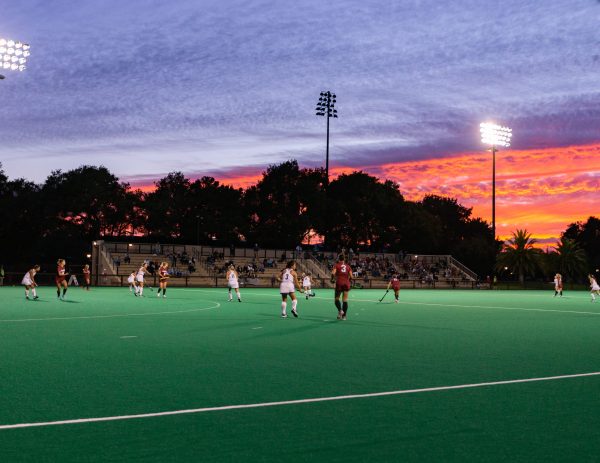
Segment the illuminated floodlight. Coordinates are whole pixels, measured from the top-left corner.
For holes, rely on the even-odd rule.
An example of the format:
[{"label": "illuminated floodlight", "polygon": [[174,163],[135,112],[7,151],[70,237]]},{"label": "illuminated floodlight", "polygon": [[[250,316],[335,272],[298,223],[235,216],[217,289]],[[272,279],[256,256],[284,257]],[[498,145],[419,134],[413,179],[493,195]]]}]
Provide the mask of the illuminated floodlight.
[{"label": "illuminated floodlight", "polygon": [[482,143],[496,147],[509,147],[512,136],[512,130],[508,127],[501,126],[491,123],[481,123],[480,126],[481,139]]},{"label": "illuminated floodlight", "polygon": [[481,143],[491,146],[492,160],[492,231],[494,239],[496,238],[496,156],[497,148],[500,147],[506,148],[510,146],[512,135],[512,129],[489,122],[480,123]]},{"label": "illuminated floodlight", "polygon": [[27,68],[25,65],[30,54],[30,45],[17,41],[1,38],[0,39],[0,69],[19,71],[23,71]]}]

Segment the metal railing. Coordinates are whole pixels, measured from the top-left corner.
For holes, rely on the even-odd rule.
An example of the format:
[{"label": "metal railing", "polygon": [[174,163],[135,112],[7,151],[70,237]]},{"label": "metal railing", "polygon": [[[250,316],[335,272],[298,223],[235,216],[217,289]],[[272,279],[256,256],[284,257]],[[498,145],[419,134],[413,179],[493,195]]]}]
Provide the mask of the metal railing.
[{"label": "metal railing", "polygon": [[[411,280],[401,280],[401,289],[486,289],[490,285],[479,285],[472,281],[461,279],[448,280],[442,279],[431,282],[413,279]],[[224,275],[208,276],[187,275],[178,277],[172,276],[169,280],[169,287],[227,287],[227,280]],[[129,287],[127,280],[129,275],[92,275],[92,286],[107,287]],[[279,288],[279,282],[276,277],[266,277],[260,276],[255,278],[245,277],[240,277],[241,286],[247,288]],[[371,289],[383,289],[387,287],[388,280],[380,279],[361,279],[353,281],[356,288]],[[20,286],[24,272],[5,272],[4,278],[0,278],[0,286]],[[54,286],[55,273],[37,273],[36,282],[41,286]],[[320,289],[331,289],[331,284],[329,278],[314,277],[313,282],[313,288]],[[159,277],[155,275],[146,275],[145,280],[146,286],[153,287],[158,285]],[[71,274],[75,274],[78,279],[79,286],[83,285],[83,276],[79,267],[76,272],[73,268]]]}]

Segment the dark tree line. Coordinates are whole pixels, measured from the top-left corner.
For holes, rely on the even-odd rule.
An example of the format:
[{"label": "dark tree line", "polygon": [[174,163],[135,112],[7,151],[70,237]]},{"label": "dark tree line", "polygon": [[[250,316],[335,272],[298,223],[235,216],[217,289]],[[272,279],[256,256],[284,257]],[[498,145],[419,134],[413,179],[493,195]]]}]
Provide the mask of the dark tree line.
[{"label": "dark tree line", "polygon": [[[257,243],[264,248],[292,248],[314,234],[326,237],[325,247],[335,250],[342,247],[380,252],[412,252],[424,254],[452,254],[481,275],[491,273],[500,244],[493,239],[489,225],[481,219],[472,217],[472,211],[451,198],[429,195],[416,202],[405,200],[395,182],[381,180],[362,172],[341,175],[326,186],[324,169],[301,169],[295,160],[268,167],[256,184],[244,190],[225,185],[210,177],[191,180],[180,172],[174,172],[157,181],[153,192],[143,193],[122,182],[104,167],[85,166],[66,172],[54,171],[41,186],[21,179],[9,180],[0,168],[0,262],[9,267],[27,265],[32,262],[51,263],[60,255],[74,263],[83,262],[93,239],[121,239],[218,245],[252,246]],[[599,221],[591,218],[586,224],[572,224],[564,234],[581,244],[593,262],[599,259],[598,239]]]}]

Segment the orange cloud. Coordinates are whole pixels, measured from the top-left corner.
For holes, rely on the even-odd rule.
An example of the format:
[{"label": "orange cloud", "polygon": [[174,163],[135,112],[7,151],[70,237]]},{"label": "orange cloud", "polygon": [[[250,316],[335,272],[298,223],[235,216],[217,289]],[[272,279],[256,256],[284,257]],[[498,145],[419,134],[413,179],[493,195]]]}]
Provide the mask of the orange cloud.
[{"label": "orange cloud", "polygon": [[[599,197],[600,183],[600,144],[529,150],[510,150],[496,152],[496,210],[497,232],[501,238],[507,238],[515,228],[526,228],[538,238],[556,238],[571,223],[600,213]],[[384,164],[380,166],[364,167],[365,172],[376,170],[379,177],[397,181],[405,198],[412,200],[418,200],[428,193],[454,197],[464,206],[473,208],[473,214],[491,222],[492,174],[492,162],[490,153],[467,153],[456,156],[439,159]],[[338,174],[354,169],[342,168],[334,172]]]}]

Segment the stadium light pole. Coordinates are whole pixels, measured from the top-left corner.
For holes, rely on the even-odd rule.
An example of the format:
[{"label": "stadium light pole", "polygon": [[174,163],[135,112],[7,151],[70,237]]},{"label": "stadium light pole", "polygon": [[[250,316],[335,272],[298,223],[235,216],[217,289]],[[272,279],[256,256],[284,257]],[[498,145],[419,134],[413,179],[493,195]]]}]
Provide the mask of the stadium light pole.
[{"label": "stadium light pole", "polygon": [[501,126],[487,122],[485,123],[480,123],[481,143],[491,146],[492,158],[493,158],[492,179],[492,228],[494,240],[496,239],[496,203],[496,161],[495,157],[498,147],[509,148],[512,135],[512,130],[508,127]]},{"label": "stadium light pole", "polygon": [[336,95],[328,91],[322,91],[316,106],[316,115],[326,117],[327,122],[326,153],[326,185],[329,185],[329,143],[330,125],[329,118],[338,118],[337,111],[335,108],[336,99]]},{"label": "stadium light pole", "polygon": [[[9,39],[0,38],[0,71],[23,71],[27,68],[25,65],[30,54],[30,46],[31,45]],[[6,77],[4,75],[0,74],[0,80]]]}]

